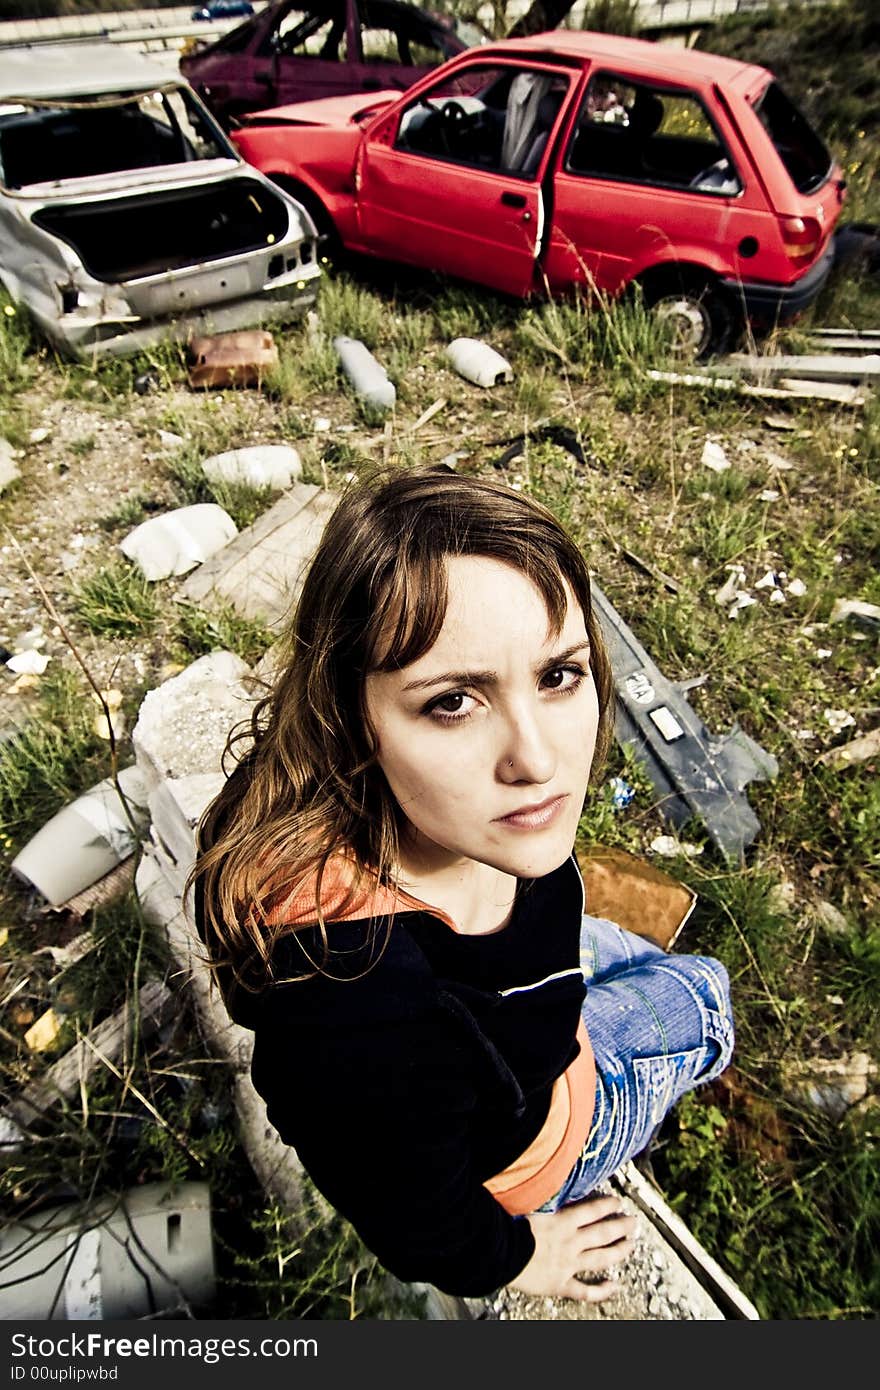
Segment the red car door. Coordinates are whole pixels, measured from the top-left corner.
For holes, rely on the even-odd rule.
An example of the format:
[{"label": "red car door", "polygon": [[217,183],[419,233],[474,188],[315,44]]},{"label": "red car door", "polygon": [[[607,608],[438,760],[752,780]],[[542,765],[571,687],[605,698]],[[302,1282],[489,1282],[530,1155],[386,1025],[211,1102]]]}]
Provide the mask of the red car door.
[{"label": "red car door", "polygon": [[359,243],[369,253],[458,276],[513,295],[525,296],[533,287],[537,257],[543,235],[544,209],[540,180],[546,163],[546,152],[570,84],[569,73],[497,62],[490,64],[476,62],[422,90],[418,98],[398,105],[364,137],[356,172]]},{"label": "red car door", "polygon": [[757,195],[737,166],[716,116],[698,94],[603,72],[592,79],[554,181],[554,210],[545,262],[548,281],[553,290],[580,284],[611,293],[649,267],[672,259],[693,262],[720,271],[733,266],[733,251],[741,235],[754,227]]}]

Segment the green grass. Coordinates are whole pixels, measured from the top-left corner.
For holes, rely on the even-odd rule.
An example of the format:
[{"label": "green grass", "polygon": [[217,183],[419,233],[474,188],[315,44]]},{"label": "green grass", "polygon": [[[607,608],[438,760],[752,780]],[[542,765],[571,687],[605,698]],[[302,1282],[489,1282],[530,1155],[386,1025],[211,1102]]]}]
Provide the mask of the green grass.
[{"label": "green grass", "polygon": [[273,634],[260,622],[243,618],[231,605],[226,604],[211,612],[188,604],[180,604],[173,642],[181,659],[188,662],[216,650],[232,650],[250,665],[256,664],[274,640]]},{"label": "green grass", "polygon": [[61,667],[49,667],[41,682],[38,706],[13,737],[0,744],[0,851],[11,859],[24,843],[63,805],[107,774],[107,744],[94,733],[95,706],[81,679]]},{"label": "green grass", "polygon": [[111,637],[133,637],[149,631],[157,621],[159,609],[155,590],[134,565],[125,560],[118,560],[101,568],[93,575],[79,582],[71,592],[75,612],[87,629],[97,635]]}]

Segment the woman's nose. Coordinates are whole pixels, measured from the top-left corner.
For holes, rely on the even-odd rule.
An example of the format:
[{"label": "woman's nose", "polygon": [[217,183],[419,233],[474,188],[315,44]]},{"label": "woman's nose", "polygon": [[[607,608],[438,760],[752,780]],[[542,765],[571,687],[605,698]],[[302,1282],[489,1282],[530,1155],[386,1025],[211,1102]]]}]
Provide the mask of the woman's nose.
[{"label": "woman's nose", "polygon": [[557,756],[548,732],[544,729],[540,717],[535,714],[524,714],[507,722],[504,737],[501,742],[498,763],[498,775],[500,780],[507,783],[526,782],[538,784],[544,784],[550,781],[557,769]]}]

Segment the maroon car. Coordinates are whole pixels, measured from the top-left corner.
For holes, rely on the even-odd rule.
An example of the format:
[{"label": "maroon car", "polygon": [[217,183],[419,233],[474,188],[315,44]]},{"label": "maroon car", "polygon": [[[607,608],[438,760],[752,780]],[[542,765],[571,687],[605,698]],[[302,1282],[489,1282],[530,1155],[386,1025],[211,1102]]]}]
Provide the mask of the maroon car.
[{"label": "maroon car", "polygon": [[181,72],[226,127],[244,113],[315,98],[392,89],[404,90],[442,62],[485,39],[476,28],[448,16],[431,14],[398,0],[279,0],[207,46],[201,46],[181,59]]}]

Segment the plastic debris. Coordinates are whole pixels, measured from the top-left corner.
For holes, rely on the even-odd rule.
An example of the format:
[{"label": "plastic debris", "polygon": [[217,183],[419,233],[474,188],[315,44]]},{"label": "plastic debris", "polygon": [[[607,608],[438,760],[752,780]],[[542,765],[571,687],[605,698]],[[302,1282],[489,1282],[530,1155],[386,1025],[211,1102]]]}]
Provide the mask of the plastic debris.
[{"label": "plastic debris", "polygon": [[141,523],[120,542],[119,547],[126,556],[137,564],[149,582],[186,573],[218,551],[239,533],[235,523],[225,510],[215,503],[200,503],[174,510]]},{"label": "plastic debris", "polygon": [[777,574],[772,570],[767,570],[763,576],[755,582],[754,586],[755,590],[770,589],[777,587]]},{"label": "plastic debris", "polygon": [[142,774],[135,765],[119,771],[118,780],[135,821],[135,828],[130,824],[112,778],[106,778],[77,799],[65,806],[37,832],[12,861],[11,868],[16,876],[35,887],[54,907],[60,905],[107,873],[134,851],[136,838],[135,829],[142,821],[146,795]]},{"label": "plastic debris", "polygon": [[263,376],[278,364],[279,356],[272,334],[263,328],[215,335],[193,337],[188,346],[191,363],[188,380],[192,388],[218,387],[223,388],[255,386],[259,384]]},{"label": "plastic debris", "polygon": [[656,837],[650,842],[649,849],[661,857],[681,857],[694,858],[703,853],[703,847],[689,842],[681,841],[674,835],[661,835]]},{"label": "plastic debris", "polygon": [[747,782],[776,777],[778,762],[735,724],[729,735],[712,735],[689,704],[680,687],[668,681],[596,583],[592,588],[593,602],[608,647],[611,666],[615,675],[616,709],[615,732],[619,744],[631,750],[650,776],[662,814],[677,828],[696,815],[705,823],[709,836],[725,857],[738,861],[761,827],[743,792]]},{"label": "plastic debris", "polygon": [[740,611],[751,606],[755,605],[757,601],[754,596],[743,590],[739,590],[736,595],[735,599],[728,612],[728,618],[735,619]]},{"label": "plastic debris", "polygon": [[722,472],[727,470],[732,466],[722,446],[708,437],[704,445],[701,457],[701,463],[715,472]]},{"label": "plastic debris", "polygon": [[121,691],[115,688],[101,691],[99,696],[92,691],[92,698],[100,707],[93,722],[93,727],[96,734],[103,739],[110,741],[112,730],[112,737],[117,740],[123,737],[125,730],[125,718],[121,711],[123,696]]},{"label": "plastic debris", "polygon": [[840,733],[846,728],[854,726],[856,722],[852,714],[843,709],[827,708],[823,712],[825,720],[834,734]]},{"label": "plastic debris", "polygon": [[745,580],[745,570],[740,564],[726,566],[729,572],[729,576],[722,587],[715,593],[715,602],[720,605],[730,604],[735,598]]},{"label": "plastic debris", "polygon": [[56,1040],[63,1026],[63,1021],[52,1007],[42,1014],[24,1034],[24,1040],[29,1049],[36,1052],[41,1052],[50,1048]]},{"label": "plastic debris", "polygon": [[612,804],[615,809],[624,809],[631,804],[635,796],[635,788],[620,776],[611,779],[609,784],[612,794]]},{"label": "plastic debris", "polygon": [[851,740],[842,746],[833,748],[818,756],[815,762],[829,766],[837,770],[858,764],[880,756],[880,727],[865,735]]},{"label": "plastic debris", "polygon": [[15,654],[7,660],[6,665],[9,670],[19,675],[38,676],[43,674],[51,659],[49,655],[33,648],[29,648]]},{"label": "plastic debris", "polygon": [[269,488],[280,492],[289,488],[294,480],[301,478],[303,469],[300,454],[295,448],[285,445],[260,445],[235,449],[211,456],[202,462],[203,471],[209,480],[230,483],[243,483],[254,488]]},{"label": "plastic debris", "polygon": [[483,388],[489,388],[514,381],[514,374],[509,362],[483,340],[460,336],[448,344],[446,351],[446,356],[456,371],[466,379]]},{"label": "plastic debris", "polygon": [[396,399],[396,390],[386,371],[362,341],[345,336],[337,336],[332,339],[334,349],[339,357],[343,372],[351,384],[356,394],[368,404],[378,409],[387,410],[394,406]]}]

